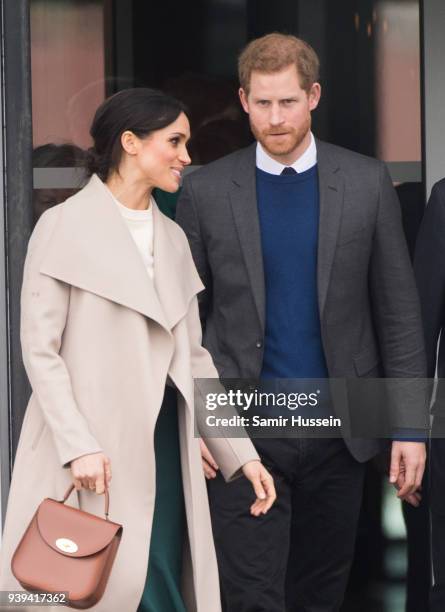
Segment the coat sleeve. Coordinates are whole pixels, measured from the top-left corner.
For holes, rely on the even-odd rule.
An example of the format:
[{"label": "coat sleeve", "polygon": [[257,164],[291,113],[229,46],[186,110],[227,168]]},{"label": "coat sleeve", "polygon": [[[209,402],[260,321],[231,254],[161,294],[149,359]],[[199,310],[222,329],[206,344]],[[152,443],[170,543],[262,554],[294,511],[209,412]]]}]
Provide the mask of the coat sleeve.
[{"label": "coat sleeve", "polygon": [[[249,437],[239,438],[227,438],[224,429],[215,432],[219,437],[204,438],[204,440],[219,466],[226,481],[229,481],[241,475],[241,469],[247,462],[260,459]],[[201,344],[201,329],[199,317],[197,296],[194,296],[187,315],[187,324],[190,338],[192,373],[194,379],[203,379],[207,378],[218,379],[218,373],[208,352]],[[197,416],[199,429],[199,415],[204,414],[204,410],[194,408]]]},{"label": "coat sleeve", "polygon": [[419,301],[412,268],[402,227],[400,205],[385,165],[381,163],[380,168],[379,200],[370,267],[370,285],[374,322],[380,345],[385,377],[389,379],[387,386],[391,409],[391,418],[394,429],[428,429],[429,425],[427,401],[426,362]]},{"label": "coat sleeve", "polygon": [[83,455],[102,451],[101,447],[89,430],[86,420],[78,409],[71,384],[69,372],[63,359],[60,354],[63,334],[68,314],[70,291],[69,285],[40,273],[40,266],[48,239],[55,228],[58,211],[54,209],[44,214],[39,221],[31,237],[25,262],[23,283],[21,297],[21,340],[23,361],[33,391],[33,395],[43,413],[45,421],[52,434],[61,465],[66,466],[74,459]]}]

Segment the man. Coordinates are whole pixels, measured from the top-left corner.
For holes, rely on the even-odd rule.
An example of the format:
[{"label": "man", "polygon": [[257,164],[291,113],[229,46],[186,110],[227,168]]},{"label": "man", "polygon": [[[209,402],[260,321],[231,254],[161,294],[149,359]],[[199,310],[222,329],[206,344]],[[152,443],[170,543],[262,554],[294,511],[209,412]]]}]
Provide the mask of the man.
[{"label": "man", "polygon": [[[271,34],[250,43],[239,58],[240,98],[257,143],[198,170],[185,179],[176,219],[187,234],[197,268],[206,287],[201,306],[205,343],[222,378],[271,379],[348,378],[368,376],[424,377],[425,366],[418,300],[400,221],[399,203],[383,163],[313,139],[310,114],[318,105],[321,90],[318,80],[319,61],[311,46],[291,35]],[[371,439],[335,439],[254,439],[255,446],[275,477],[278,500],[266,518],[250,521],[244,506],[251,493],[240,481],[225,486],[220,477],[210,480],[209,492],[225,612],[331,612],[339,609],[349,572],[362,493],[364,462],[379,451],[379,443]],[[425,448],[422,442],[394,441],[392,447],[391,478],[401,497],[417,504],[416,492],[424,470]],[[422,429],[427,427],[425,405],[403,406],[396,398],[394,423]],[[215,475],[214,461],[204,448],[204,462],[207,475]],[[333,410],[345,411],[334,401]]]},{"label": "man", "polygon": [[437,369],[439,380],[433,409],[434,417],[430,450],[430,488],[429,501],[430,505],[431,543],[433,584],[430,596],[430,612],[442,612],[445,608],[445,390],[444,378],[445,366],[445,343],[443,337],[443,331],[445,324],[445,178],[433,187],[417,240],[414,264],[416,279],[418,287],[424,326],[428,377],[433,378]]}]

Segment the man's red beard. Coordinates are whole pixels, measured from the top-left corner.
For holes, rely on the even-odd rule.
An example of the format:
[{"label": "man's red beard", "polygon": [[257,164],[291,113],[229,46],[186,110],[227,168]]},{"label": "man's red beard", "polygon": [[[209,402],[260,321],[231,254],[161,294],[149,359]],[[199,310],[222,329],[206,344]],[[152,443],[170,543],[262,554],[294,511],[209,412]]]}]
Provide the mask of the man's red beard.
[{"label": "man's red beard", "polygon": [[[300,146],[304,140],[311,127],[311,118],[310,114],[306,121],[298,128],[287,125],[282,128],[264,130],[260,131],[250,122],[251,131],[256,139],[269,154],[277,156],[285,156],[290,154]],[[285,133],[283,139],[267,137],[273,134],[280,134]]]}]

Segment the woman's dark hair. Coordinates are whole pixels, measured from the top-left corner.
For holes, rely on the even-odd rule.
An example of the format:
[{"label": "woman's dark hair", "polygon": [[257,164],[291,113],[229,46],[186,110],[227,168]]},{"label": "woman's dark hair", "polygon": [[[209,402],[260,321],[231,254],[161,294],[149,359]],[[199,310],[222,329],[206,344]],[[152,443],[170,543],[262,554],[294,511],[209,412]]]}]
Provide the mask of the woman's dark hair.
[{"label": "woman's dark hair", "polygon": [[90,134],[95,144],[88,152],[88,159],[86,165],[87,173],[90,177],[95,172],[102,181],[106,180],[112,170],[118,168],[122,156],[121,136],[124,131],[130,131],[140,138],[146,137],[153,132],[169,125],[176,120],[181,113],[186,111],[185,106],[177,99],[158,90],[146,88],[134,88],[123,90],[106,99],[99,107],[96,112],[90,130]]}]

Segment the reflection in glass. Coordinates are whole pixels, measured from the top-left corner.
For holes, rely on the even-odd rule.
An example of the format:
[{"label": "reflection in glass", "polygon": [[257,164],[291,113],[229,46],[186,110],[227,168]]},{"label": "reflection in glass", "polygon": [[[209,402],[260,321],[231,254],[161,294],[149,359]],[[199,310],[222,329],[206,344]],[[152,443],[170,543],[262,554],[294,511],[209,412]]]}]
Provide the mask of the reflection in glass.
[{"label": "reflection in glass", "polygon": [[375,70],[376,88],[375,92],[377,121],[376,138],[376,156],[386,161],[421,161],[420,88],[420,51],[419,28],[419,0],[377,0],[375,12],[376,17],[375,24]]},{"label": "reflection in glass", "polygon": [[[84,150],[74,145],[66,144],[62,145],[46,144],[35,148],[33,151],[33,167],[38,168],[69,168],[73,167],[84,166],[86,162],[86,154]],[[62,202],[75,193],[80,189],[81,185],[77,188],[69,188],[61,189],[59,188],[33,189],[33,209],[34,223],[38,220],[41,215],[46,210]]]},{"label": "reflection in glass", "polygon": [[70,142],[87,149],[90,145],[89,129],[94,111],[105,97],[104,77],[105,70],[104,21],[104,0],[78,0],[74,2],[67,0],[30,0],[31,36],[33,140],[35,147],[44,144]]}]

